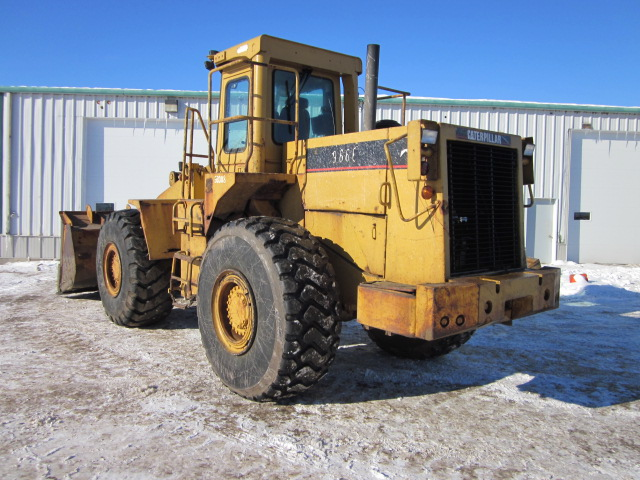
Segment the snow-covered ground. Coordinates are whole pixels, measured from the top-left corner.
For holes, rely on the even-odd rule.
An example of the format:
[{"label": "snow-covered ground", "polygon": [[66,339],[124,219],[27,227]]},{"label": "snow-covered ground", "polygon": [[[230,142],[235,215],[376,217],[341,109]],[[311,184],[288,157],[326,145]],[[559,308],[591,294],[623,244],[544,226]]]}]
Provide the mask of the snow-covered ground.
[{"label": "snow-covered ground", "polygon": [[[378,350],[355,322],[345,324],[339,353],[329,375],[309,393],[285,404],[256,404],[232,394],[213,376],[200,342],[194,310],[175,310],[166,321],[149,329],[128,329],[115,326],[105,317],[97,294],[55,295],[56,262],[31,262],[0,265],[0,423],[0,478],[147,479],[244,478],[359,479],[506,479],[627,479],[640,478],[640,266],[563,265],[561,309],[515,322],[513,327],[495,326],[480,330],[462,349],[435,361],[410,361],[393,358]],[[569,274],[586,273],[590,282],[569,283]]]}]

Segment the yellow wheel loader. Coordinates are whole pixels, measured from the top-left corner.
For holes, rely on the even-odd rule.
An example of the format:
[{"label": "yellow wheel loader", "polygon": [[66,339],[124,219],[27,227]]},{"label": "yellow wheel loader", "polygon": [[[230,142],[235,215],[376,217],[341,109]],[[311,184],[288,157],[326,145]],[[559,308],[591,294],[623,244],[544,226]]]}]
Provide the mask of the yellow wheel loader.
[{"label": "yellow wheel loader", "polygon": [[[528,269],[523,243],[524,187],[533,184],[533,139],[424,120],[413,120],[404,125],[388,120],[374,121],[378,88],[375,56],[366,78],[364,131],[359,131],[358,77],[363,63],[357,58],[265,35],[223,51],[211,51],[205,64],[209,72],[209,110],[206,122],[197,110],[185,109],[185,147],[178,172],[170,172],[170,187],[155,199],[130,200],[131,209],[120,211],[61,212],[64,227],[58,291],[63,292],[98,287],[107,316],[120,326],[143,326],[167,317],[173,307],[196,304],[202,341],[215,373],[232,391],[252,400],[273,400],[301,393],[322,378],[335,358],[342,321],[356,318],[379,347],[396,356],[423,359],[445,354],[465,343],[476,329],[559,307],[559,270],[552,268]],[[220,75],[219,112],[213,112],[212,77]],[[204,134],[208,144],[207,152],[193,152],[194,134]],[[407,93],[387,88],[404,102]]]}]

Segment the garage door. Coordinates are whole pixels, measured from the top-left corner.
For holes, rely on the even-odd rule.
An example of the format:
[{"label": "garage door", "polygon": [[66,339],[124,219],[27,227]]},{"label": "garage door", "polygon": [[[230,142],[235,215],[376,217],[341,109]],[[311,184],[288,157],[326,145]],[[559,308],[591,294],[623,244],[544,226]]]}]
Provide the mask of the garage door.
[{"label": "garage door", "polygon": [[571,132],[571,157],[569,209],[568,252],[568,260],[584,263],[604,263],[635,264],[640,263],[640,249],[637,242],[640,237],[640,197],[638,193],[638,183],[640,179],[640,133],[584,131],[583,130]]},{"label": "garage door", "polygon": [[[125,209],[129,199],[146,199],[155,198],[168,187],[169,172],[178,170],[178,162],[182,161],[183,137],[183,122],[179,120],[125,120],[89,119],[86,124],[85,137],[86,144],[85,199],[84,203],[95,207],[95,203],[114,203],[116,209]],[[197,132],[194,152],[199,153],[206,153],[206,145],[202,134]]]}]

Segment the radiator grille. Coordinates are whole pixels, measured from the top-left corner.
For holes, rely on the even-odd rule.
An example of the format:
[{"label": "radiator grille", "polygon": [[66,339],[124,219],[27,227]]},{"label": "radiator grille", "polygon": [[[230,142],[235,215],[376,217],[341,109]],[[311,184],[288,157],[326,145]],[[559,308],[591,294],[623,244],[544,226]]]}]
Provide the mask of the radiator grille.
[{"label": "radiator grille", "polygon": [[450,271],[452,276],[513,270],[523,267],[520,247],[517,168],[517,150],[500,146],[456,141],[447,141],[449,203]]}]

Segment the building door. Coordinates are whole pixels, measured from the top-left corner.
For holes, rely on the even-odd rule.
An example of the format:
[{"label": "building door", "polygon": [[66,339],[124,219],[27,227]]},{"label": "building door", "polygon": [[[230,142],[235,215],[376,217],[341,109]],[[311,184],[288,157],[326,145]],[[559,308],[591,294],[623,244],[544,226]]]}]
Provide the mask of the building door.
[{"label": "building door", "polygon": [[584,130],[571,132],[570,181],[568,222],[568,260],[583,263],[601,263],[634,264],[640,263],[640,249],[637,242],[640,237],[640,197],[638,193],[638,183],[640,179],[640,132],[611,132]]},{"label": "building door", "polygon": [[[154,199],[169,186],[169,172],[178,170],[178,163],[182,161],[184,126],[182,120],[106,119],[87,119],[85,133],[85,180],[84,203],[95,207],[96,203],[114,203],[116,210],[126,208],[128,199]],[[206,153],[206,143],[201,132],[196,132],[194,144],[194,153]]]},{"label": "building door", "polygon": [[533,206],[526,210],[527,215],[526,244],[526,250],[527,256],[537,258],[543,263],[551,263],[555,258],[555,253],[556,237],[555,233],[556,223],[556,199],[551,198],[536,198]]}]

